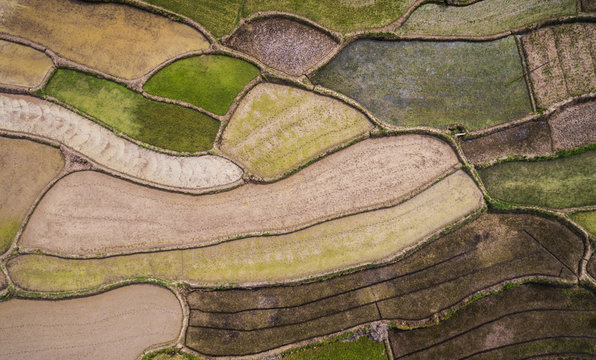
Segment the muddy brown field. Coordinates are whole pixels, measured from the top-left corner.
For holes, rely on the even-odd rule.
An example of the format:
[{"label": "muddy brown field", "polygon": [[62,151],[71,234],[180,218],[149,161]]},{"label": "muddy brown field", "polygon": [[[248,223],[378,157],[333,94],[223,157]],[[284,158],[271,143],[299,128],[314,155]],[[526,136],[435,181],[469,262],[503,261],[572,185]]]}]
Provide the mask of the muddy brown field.
[{"label": "muddy brown field", "polygon": [[28,87],[36,87],[40,85],[48,72],[53,66],[52,60],[43,53],[32,48],[11,42],[0,40],[0,84]]},{"label": "muddy brown field", "polygon": [[0,359],[14,359],[18,358],[37,359],[132,359],[140,355],[147,347],[171,341],[177,338],[182,326],[182,309],[175,295],[166,289],[149,285],[132,285],[97,295],[79,299],[55,301],[27,300],[15,299],[0,303]]},{"label": "muddy brown field", "polygon": [[578,147],[591,144],[596,143],[596,99],[592,99],[586,102],[582,102],[576,105],[566,107],[561,110],[556,112],[548,121],[551,129],[553,144],[553,149],[556,151],[572,149]]}]

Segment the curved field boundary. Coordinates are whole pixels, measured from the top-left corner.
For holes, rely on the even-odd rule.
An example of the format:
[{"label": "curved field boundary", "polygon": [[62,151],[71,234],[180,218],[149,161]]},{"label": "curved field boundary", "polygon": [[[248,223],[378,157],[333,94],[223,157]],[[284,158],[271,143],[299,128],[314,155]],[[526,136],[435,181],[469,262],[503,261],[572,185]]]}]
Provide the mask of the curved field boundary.
[{"label": "curved field boundary", "polygon": [[18,256],[9,262],[9,272],[12,280],[22,288],[41,292],[76,291],[94,288],[124,280],[147,276],[172,281],[184,281],[197,284],[238,283],[244,284],[298,281],[302,279],[315,277],[366,264],[385,261],[411,248],[421,241],[439,232],[442,228],[459,220],[482,206],[482,195],[470,178],[461,171],[455,173],[409,200],[397,206],[350,216],[319,224],[293,233],[276,236],[263,236],[237,240],[200,248],[143,254],[126,255],[97,259],[67,259],[44,255],[28,255]]},{"label": "curved field boundary", "polygon": [[182,310],[176,297],[167,289],[149,285],[133,285],[86,298],[57,301],[40,301],[15,299],[0,303],[0,359],[11,359],[25,357],[29,359],[66,358],[92,358],[133,359],[139,356],[147,346],[175,341],[182,325]]},{"label": "curved field boundary", "polygon": [[185,345],[203,354],[213,356],[255,354],[302,340],[332,333],[373,321],[395,319],[400,327],[420,326],[448,313],[450,309],[463,303],[479,292],[507,282],[536,277],[556,279],[572,282],[577,281],[578,266],[583,254],[583,241],[568,228],[551,220],[527,214],[484,214],[475,221],[416,250],[394,264],[366,270],[313,283],[262,288],[194,291],[187,297],[191,311]]},{"label": "curved field boundary", "polygon": [[433,137],[417,135],[400,136],[365,140],[319,161],[288,178],[271,184],[259,185],[249,184],[227,192],[197,197],[150,189],[94,172],[83,172],[70,175],[58,182],[44,198],[35,211],[20,242],[22,248],[39,249],[68,256],[78,255],[109,254],[152,249],[205,246],[241,235],[287,232],[340,216],[397,204],[452,171],[458,164],[457,157],[449,145]]},{"label": "curved field boundary", "polygon": [[155,184],[190,190],[218,188],[234,186],[241,182],[242,170],[227,159],[211,155],[192,157],[172,156],[143,148],[118,136],[101,126],[60,106],[28,96],[4,94],[0,94],[0,101],[2,108],[0,115],[0,129],[27,133],[53,139],[72,148],[102,165],[117,172]]},{"label": "curved field boundary", "polygon": [[35,88],[43,84],[48,74],[53,68],[53,64],[52,59],[45,54],[29,47],[16,43],[0,40],[0,86],[4,85],[27,88]]},{"label": "curved field boundary", "polygon": [[[10,0],[2,7],[5,14],[0,22],[0,32],[24,37],[52,48],[56,52],[75,61],[120,77],[131,79],[140,77],[168,58],[194,50],[202,50],[209,47],[209,43],[205,37],[195,29],[160,16],[125,5],[111,4],[87,4],[73,1],[49,0]],[[104,49],[101,54],[97,54],[96,48]],[[84,29],[79,26],[82,21],[86,24]],[[128,37],[122,37],[120,33],[126,33]],[[153,33],[146,29],[153,29]]]},{"label": "curved field boundary", "polygon": [[593,293],[587,290],[575,288],[569,289],[548,287],[543,285],[526,284],[479,300],[458,312],[450,318],[434,326],[406,331],[398,330],[390,331],[390,339],[395,359],[426,359],[449,358],[467,359],[502,358],[524,358],[562,353],[591,354],[596,353],[596,331],[590,321],[596,314],[596,299]]}]

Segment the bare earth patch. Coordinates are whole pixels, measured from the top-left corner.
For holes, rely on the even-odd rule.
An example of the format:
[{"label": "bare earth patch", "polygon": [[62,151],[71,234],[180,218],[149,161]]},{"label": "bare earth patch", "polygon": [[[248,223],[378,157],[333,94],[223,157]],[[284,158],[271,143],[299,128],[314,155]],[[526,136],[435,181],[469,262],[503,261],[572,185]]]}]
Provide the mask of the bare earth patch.
[{"label": "bare earth patch", "polygon": [[462,142],[462,147],[466,156],[476,165],[484,163],[495,159],[504,158],[515,155],[534,156],[548,155],[552,152],[549,125],[544,121],[539,121],[525,123],[521,125],[495,132],[488,135],[468,140]]},{"label": "bare earth patch", "polygon": [[118,4],[93,4],[71,0],[5,0],[0,6],[0,32],[20,36],[43,45],[71,60],[113,75],[129,79],[139,78],[166,60],[193,50],[202,50],[209,47],[209,43],[202,34],[190,27],[155,14],[132,7]]},{"label": "bare earth patch", "polygon": [[11,42],[0,40],[0,84],[28,87],[36,87],[40,85],[48,71],[52,68],[53,64],[52,60],[45,54],[32,48]]},{"label": "bare earth patch", "polygon": [[72,148],[102,165],[121,173],[157,184],[181,188],[196,189],[225,186],[237,182],[242,177],[242,170],[227,159],[211,155],[186,157],[169,155],[146,149],[120,137],[98,124],[55,104],[29,96],[0,94],[0,128],[13,131],[18,131],[51,138]]},{"label": "bare earth patch", "polygon": [[531,71],[530,77],[536,98],[537,106],[541,108],[547,108],[551,105],[567,98],[596,90],[596,76],[593,55],[596,51],[596,44],[593,40],[596,36],[596,24],[575,23],[543,28],[522,37],[522,42],[527,57],[528,67]]},{"label": "bare earth patch", "polygon": [[71,291],[82,290],[140,276],[151,276],[170,281],[184,281],[196,284],[246,283],[266,283],[296,280],[330,273],[368,263],[380,262],[416,245],[420,241],[450,224],[462,218],[483,205],[483,196],[472,179],[460,170],[407,201],[396,206],[350,216],[322,223],[293,233],[275,236],[263,236],[236,240],[202,248],[81,260],[39,255],[26,255],[17,257],[9,262],[8,269],[14,282],[26,289],[38,291]]},{"label": "bare earth patch", "polygon": [[555,113],[549,120],[552,135],[554,151],[557,151],[579,147],[585,145],[596,143],[596,100],[593,100],[575,105],[566,107],[562,110]]},{"label": "bare earth patch", "polygon": [[135,359],[149,346],[176,340],[182,324],[182,310],[176,297],[167,289],[149,285],[133,285],[89,297],[69,300],[53,301],[40,301],[15,299],[0,303],[0,359],[15,359],[19,358],[34,359]]},{"label": "bare earth patch", "polygon": [[69,175],[57,183],[38,205],[22,237],[21,247],[39,248],[55,253],[84,255],[179,246],[199,246],[245,234],[268,232],[283,232],[296,229],[333,217],[397,203],[421,186],[427,186],[459,164],[449,145],[435,138],[418,135],[402,136],[366,140],[323,159],[284,180],[264,185],[249,184],[227,192],[198,196],[185,195],[151,189],[95,172],[82,172]]},{"label": "bare earth patch", "polygon": [[28,140],[15,139],[0,137],[0,254],[4,253],[10,246],[24,218],[40,193],[61,171],[64,165],[64,159],[58,149]]},{"label": "bare earth patch", "polygon": [[223,151],[239,161],[247,169],[257,175],[267,179],[276,178],[325,151],[359,136],[371,130],[373,126],[364,114],[338,100],[289,86],[266,83],[256,86],[245,96],[233,115],[222,136],[221,147]]},{"label": "bare earth patch", "polygon": [[250,54],[269,66],[295,76],[301,75],[319,62],[338,45],[332,37],[313,27],[284,17],[269,17],[271,18],[258,19],[245,24],[232,34],[230,38],[226,41],[227,45],[237,50]]}]

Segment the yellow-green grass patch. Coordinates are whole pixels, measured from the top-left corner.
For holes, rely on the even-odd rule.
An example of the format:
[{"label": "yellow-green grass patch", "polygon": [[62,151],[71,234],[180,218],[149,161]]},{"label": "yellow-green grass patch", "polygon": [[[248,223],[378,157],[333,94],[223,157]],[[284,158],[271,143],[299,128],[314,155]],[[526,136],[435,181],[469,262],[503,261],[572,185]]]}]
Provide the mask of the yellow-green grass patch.
[{"label": "yellow-green grass patch", "polygon": [[553,208],[566,208],[596,204],[596,171],[596,150],[591,150],[583,153],[552,160],[536,161],[526,161],[506,162],[480,170],[479,173],[490,195],[498,199],[517,204],[543,206]]},{"label": "yellow-green grass patch", "polygon": [[0,254],[4,253],[10,246],[24,218],[44,187],[58,175],[64,166],[64,162],[61,153],[58,149],[27,140],[15,139],[0,137]]},{"label": "yellow-green grass patch", "polygon": [[576,13],[576,0],[525,0],[521,2],[508,0],[482,0],[466,6],[452,6],[434,3],[426,4],[416,9],[400,29],[401,34],[440,35],[487,35],[499,33],[544,19],[564,15],[572,15]]},{"label": "yellow-green grass patch", "polygon": [[30,47],[2,40],[0,40],[0,84],[28,87],[36,87],[40,85],[48,72],[53,66],[52,60],[45,54]]},{"label": "yellow-green grass patch", "polygon": [[366,336],[363,336],[355,340],[335,339],[329,341],[312,344],[302,348],[297,349],[281,355],[281,358],[287,360],[305,360],[309,359],[326,360],[354,360],[363,359],[372,360],[388,360],[387,350],[384,342],[378,342],[373,340]]},{"label": "yellow-green grass patch", "polygon": [[222,136],[221,149],[244,165],[249,171],[263,178],[276,178],[323,152],[365,133],[373,128],[372,124],[365,115],[353,108],[335,99],[292,87],[268,83],[263,83],[256,86],[245,96],[233,115]]},{"label": "yellow-green grass patch", "polygon": [[139,141],[165,149],[183,152],[196,152],[211,149],[214,140],[219,128],[218,121],[200,112],[177,105],[151,100],[117,83],[73,70],[59,69],[51,78],[45,89],[46,93],[88,114],[93,118]]},{"label": "yellow-green grass patch", "polygon": [[148,93],[161,96],[184,101],[195,105],[217,114],[224,115],[228,110],[234,99],[242,88],[259,74],[259,69],[253,65],[240,59],[221,55],[206,55],[179,60],[158,71],[142,86]]},{"label": "yellow-green grass patch", "polygon": [[42,255],[22,255],[7,263],[13,282],[26,289],[40,291],[73,291],[89,289],[126,279],[149,276],[171,281],[183,281],[208,284],[225,283],[279,282],[311,277],[385,259],[413,246],[421,240],[482,206],[482,194],[471,178],[462,171],[458,171],[408,201],[393,207],[350,216],[327,222],[285,235],[253,237],[202,248],[84,260],[68,259]]},{"label": "yellow-green grass patch", "polygon": [[570,215],[571,218],[578,223],[595,236],[596,236],[596,211],[587,211],[583,212],[577,212]]},{"label": "yellow-green grass patch", "polygon": [[167,348],[150,353],[144,356],[141,360],[200,360],[200,358],[190,354],[184,352],[178,349],[172,348]]},{"label": "yellow-green grass patch", "polygon": [[205,37],[193,28],[161,16],[126,5],[116,4],[92,4],[71,0],[5,0],[0,6],[0,32],[17,35],[45,46],[68,59],[110,74],[128,79],[139,78],[167,60],[190,51],[207,49],[209,44]]}]

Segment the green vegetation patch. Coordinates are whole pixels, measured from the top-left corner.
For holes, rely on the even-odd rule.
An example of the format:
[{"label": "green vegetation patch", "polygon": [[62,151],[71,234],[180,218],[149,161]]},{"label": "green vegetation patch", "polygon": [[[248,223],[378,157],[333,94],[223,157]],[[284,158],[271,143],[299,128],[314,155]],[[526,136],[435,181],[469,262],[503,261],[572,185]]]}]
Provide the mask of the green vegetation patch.
[{"label": "green vegetation patch", "polygon": [[442,128],[454,123],[461,123],[471,129],[478,129],[515,119],[532,112],[529,96],[516,43],[513,36],[488,42],[458,42],[394,41],[359,40],[349,45],[332,61],[316,73],[312,81],[330,88],[353,98],[361,103],[382,120],[394,125],[409,126],[423,125]]},{"label": "green vegetation patch", "polygon": [[593,292],[580,288],[564,289],[535,284],[526,284],[481,299],[456,313],[450,318],[434,326],[405,331],[401,330],[390,331],[389,338],[396,358],[405,359],[442,359],[463,358],[496,359],[515,359],[541,357],[560,358],[556,355],[573,354],[579,358],[596,354],[596,329],[594,322],[596,318],[596,296]]},{"label": "green vegetation patch", "polygon": [[521,2],[508,0],[483,0],[467,6],[451,6],[433,3],[423,5],[416,9],[400,29],[401,34],[442,35],[486,35],[499,33],[526,25],[547,18],[565,15],[572,15],[576,13],[576,0],[525,0]]},{"label": "green vegetation patch", "polygon": [[305,284],[241,289],[197,289],[187,296],[190,309],[189,329],[187,333],[187,346],[209,355],[237,355],[260,352],[286,344],[332,333],[361,324],[382,319],[402,319],[413,323],[460,304],[467,297],[501,282],[523,277],[544,275],[566,280],[577,281],[577,269],[583,254],[583,241],[564,225],[544,218],[525,214],[483,214],[476,220],[416,250],[395,263]]},{"label": "green vegetation patch", "polygon": [[231,57],[218,55],[205,55],[179,60],[160,70],[149,79],[143,87],[149,93],[161,96],[184,101],[195,105],[217,114],[224,115],[241,89],[259,74],[259,69],[253,65],[243,60]]},{"label": "green vegetation patch", "polygon": [[101,122],[139,141],[165,149],[184,152],[196,152],[210,149],[212,145],[219,128],[218,121],[199,112],[176,105],[150,100],[120,84],[72,70],[59,69],[52,77],[45,89],[47,94],[73,106],[97,119]]},{"label": "green vegetation patch", "polygon": [[480,170],[479,174],[483,181],[489,194],[494,197],[508,202],[525,205],[534,205],[555,208],[564,208],[591,205],[596,204],[596,193],[594,189],[596,185],[596,149],[582,153],[552,160],[538,161],[526,161],[506,162]]},{"label": "green vegetation patch", "polygon": [[306,17],[333,29],[341,31],[346,31],[385,26],[397,20],[416,1],[412,0],[378,0],[374,1],[366,0],[247,0],[243,9],[243,16],[259,11],[275,10],[295,13]]},{"label": "green vegetation patch", "polygon": [[584,212],[578,212],[570,215],[571,218],[582,226],[588,231],[592,233],[592,234],[596,236],[596,211],[588,211]]},{"label": "green vegetation patch", "polygon": [[282,355],[282,359],[291,360],[305,360],[309,359],[326,360],[356,360],[360,359],[377,360],[387,360],[388,356],[387,351],[383,342],[377,342],[364,335],[356,340],[349,341],[345,340],[334,340],[310,345],[303,348],[297,349]]},{"label": "green vegetation patch", "polygon": [[181,350],[170,348],[164,349],[153,352],[144,356],[141,360],[200,360],[200,358],[190,354],[181,351]]}]

